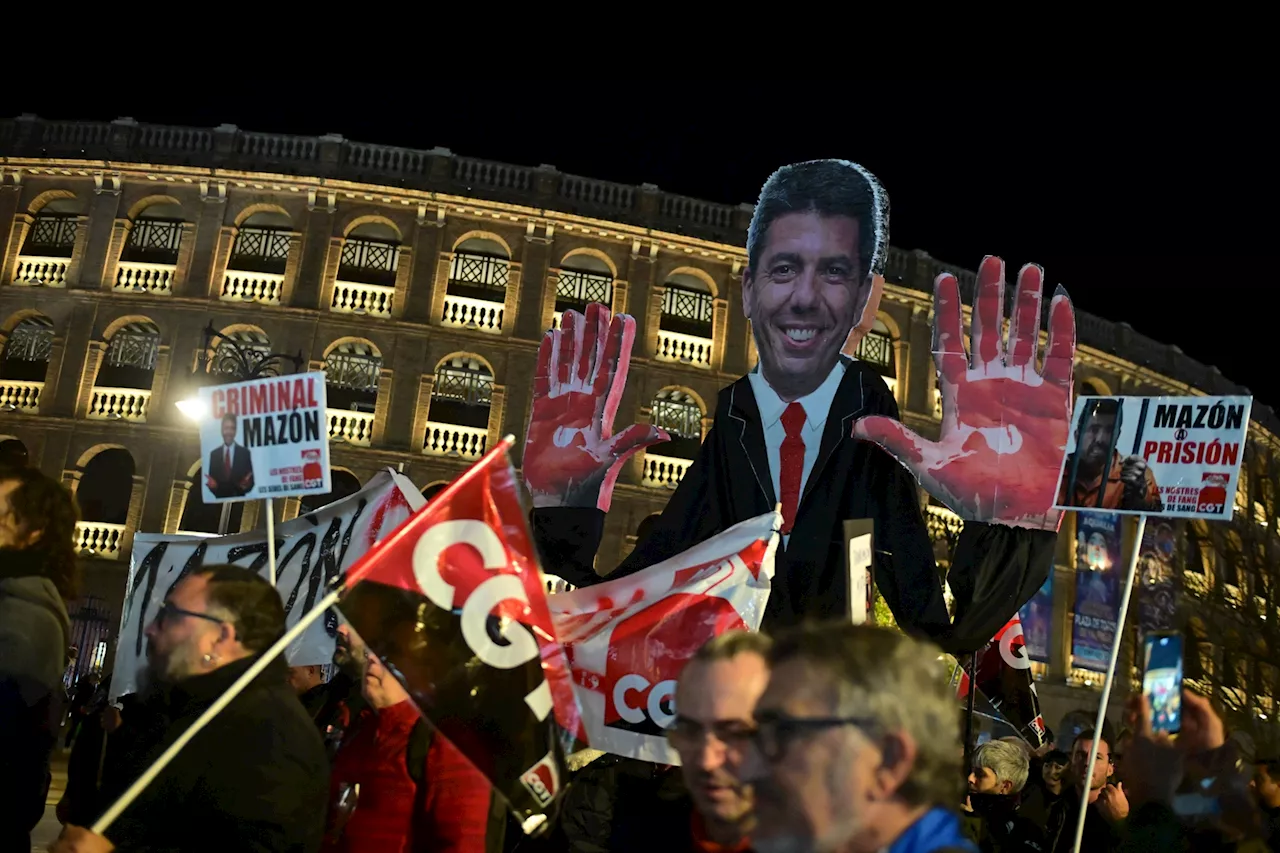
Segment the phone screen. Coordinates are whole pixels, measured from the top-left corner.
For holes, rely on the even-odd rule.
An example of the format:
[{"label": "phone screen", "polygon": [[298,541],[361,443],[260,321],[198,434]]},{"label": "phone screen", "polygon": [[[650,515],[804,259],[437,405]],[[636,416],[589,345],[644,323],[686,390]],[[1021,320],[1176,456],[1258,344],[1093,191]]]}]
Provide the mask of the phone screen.
[{"label": "phone screen", "polygon": [[1153,732],[1177,733],[1180,729],[1183,670],[1183,640],[1179,634],[1160,633],[1149,635],[1145,641],[1145,660],[1143,690],[1151,708]]}]

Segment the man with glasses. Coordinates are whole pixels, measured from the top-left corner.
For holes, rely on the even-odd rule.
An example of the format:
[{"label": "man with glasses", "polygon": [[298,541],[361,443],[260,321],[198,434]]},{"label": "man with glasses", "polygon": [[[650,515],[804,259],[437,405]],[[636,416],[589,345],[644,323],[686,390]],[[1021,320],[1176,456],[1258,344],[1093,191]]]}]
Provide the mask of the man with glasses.
[{"label": "man with glasses", "polygon": [[[70,825],[51,849],[56,853],[92,853],[121,849],[315,852],[321,843],[327,796],[328,763],[319,734],[285,681],[287,663],[278,657],[179,752],[175,758],[107,830],[107,838]],[[285,633],[285,616],[280,596],[268,581],[241,566],[217,565],[197,568],[173,586],[146,632],[148,677],[163,694],[162,708],[168,723],[140,742],[119,779],[121,787],[132,783]],[[124,791],[104,791],[107,803]]]},{"label": "man with glasses", "polygon": [[752,836],[752,848],[759,853],[790,851],[885,851],[889,853],[941,853],[945,851],[977,851],[962,835],[957,817],[944,806],[960,801],[961,778],[960,729],[952,695],[935,647],[890,630],[862,625],[834,624],[827,626],[806,626],[776,637],[768,656],[771,676],[755,710],[756,733],[743,759],[742,780],[754,786],[757,824]]}]

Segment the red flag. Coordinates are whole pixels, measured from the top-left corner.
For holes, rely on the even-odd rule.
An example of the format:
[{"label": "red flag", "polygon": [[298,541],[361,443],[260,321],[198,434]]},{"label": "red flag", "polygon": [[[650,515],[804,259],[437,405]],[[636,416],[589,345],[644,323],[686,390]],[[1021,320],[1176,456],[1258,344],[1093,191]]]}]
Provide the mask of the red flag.
[{"label": "red flag", "polygon": [[524,824],[537,826],[529,817],[546,812],[565,780],[564,752],[580,722],[568,668],[556,636],[514,472],[506,453],[511,442],[503,441],[350,569],[339,610],[406,688],[422,714],[486,776]]},{"label": "red flag", "polygon": [[[1045,726],[1040,712],[1037,693],[1031,671],[1031,662],[1026,654],[1024,637],[1019,616],[1015,614],[986,647],[978,652],[976,683],[980,695],[987,699],[993,709],[1028,742],[1035,748],[1042,746],[1045,734]],[[957,695],[962,700],[968,698],[970,679],[967,670],[962,669],[959,680]]]}]

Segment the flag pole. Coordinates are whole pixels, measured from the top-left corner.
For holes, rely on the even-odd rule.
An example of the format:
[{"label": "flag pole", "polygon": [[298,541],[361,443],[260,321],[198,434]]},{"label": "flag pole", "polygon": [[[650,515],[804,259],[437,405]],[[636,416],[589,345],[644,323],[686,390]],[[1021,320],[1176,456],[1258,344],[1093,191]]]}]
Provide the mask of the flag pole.
[{"label": "flag pole", "polygon": [[1094,727],[1094,733],[1082,788],[1082,798],[1076,824],[1073,853],[1080,853],[1086,818],[1093,768],[1097,759],[1108,703],[1115,677],[1120,647],[1123,636],[1140,550],[1140,546],[1147,522],[1147,513],[1139,515],[1137,527],[1128,562],[1126,579],[1121,599],[1108,667]]},{"label": "flag pole", "polygon": [[197,734],[250,684],[255,678],[299,636],[337,602],[342,592],[340,588],[329,593],[308,612],[273,645],[191,724],[94,824],[90,830],[95,834],[104,835],[107,829],[136,799],[185,746]]},{"label": "flag pole", "polygon": [[265,500],[266,518],[269,573],[269,579],[273,589],[276,585],[277,581],[276,546],[273,499],[268,496]]}]

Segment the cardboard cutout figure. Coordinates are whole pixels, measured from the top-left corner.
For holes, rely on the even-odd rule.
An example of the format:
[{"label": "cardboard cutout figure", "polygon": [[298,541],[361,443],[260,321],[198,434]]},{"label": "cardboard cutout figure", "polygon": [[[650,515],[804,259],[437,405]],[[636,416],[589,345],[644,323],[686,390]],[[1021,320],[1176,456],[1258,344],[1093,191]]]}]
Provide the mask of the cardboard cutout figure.
[{"label": "cardboard cutout figure", "polygon": [[[946,415],[941,442],[929,443],[901,427],[893,394],[873,369],[844,354],[875,321],[888,243],[889,200],[879,182],[862,167],[844,160],[820,160],[783,166],[765,183],[748,232],[742,299],[759,355],[759,368],[721,391],[710,431],[660,517],[611,579],[660,563],[737,524],[782,506],[782,540],[763,630],[821,618],[847,618],[843,521],[867,518],[875,524],[874,582],[902,628],[931,636],[954,654],[983,647],[1043,583],[1051,567],[1059,513],[1052,509],[1066,430],[1075,324],[1065,293],[1054,298],[1046,368],[1036,371],[1041,275],[1037,267],[1024,268],[1010,344],[1000,342],[1003,270],[997,258],[984,262],[980,278],[972,365],[964,354],[958,286],[949,274],[937,281],[936,359],[941,372]],[[533,527],[548,570],[581,587],[600,581],[593,566],[613,483],[626,455],[660,438],[656,429],[633,427],[611,440],[613,416],[629,356],[628,317],[603,348],[599,343],[607,313],[591,305],[584,335],[577,333],[579,317],[566,311],[563,331],[544,338],[524,465],[534,498]],[[949,578],[957,605],[954,625],[948,617],[915,482],[895,458],[968,521],[957,545]]]}]

